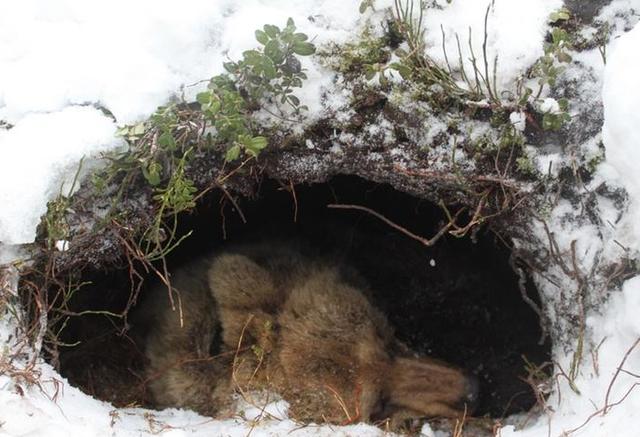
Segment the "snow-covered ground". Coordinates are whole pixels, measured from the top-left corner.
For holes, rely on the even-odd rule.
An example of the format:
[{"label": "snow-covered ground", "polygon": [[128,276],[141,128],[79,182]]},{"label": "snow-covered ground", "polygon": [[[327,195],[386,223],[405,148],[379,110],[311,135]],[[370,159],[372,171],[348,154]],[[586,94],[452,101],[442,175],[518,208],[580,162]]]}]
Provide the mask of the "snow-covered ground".
[{"label": "snow-covered ground", "polygon": [[[114,136],[117,126],[141,120],[185,86],[185,93],[195,93],[194,84],[220,72],[226,58],[237,59],[242,51],[255,46],[254,30],[267,23],[283,25],[289,17],[319,45],[329,42],[341,43],[355,36],[367,17],[358,13],[359,0],[196,0],[180,5],[173,1],[24,0],[0,5],[0,120],[14,126],[0,131],[0,261],[17,256],[15,245],[33,242],[39,217],[46,211],[46,202],[61,192],[66,193],[81,159],[123,144]],[[264,419],[256,423],[239,419],[215,421],[185,411],[169,410],[160,412],[137,409],[116,409],[71,387],[47,364],[38,364],[42,388],[24,386],[7,375],[0,375],[0,436],[47,436],[90,435],[95,436],[172,435],[287,435],[295,430],[295,435],[383,435],[379,429],[365,425],[303,428],[288,419]],[[548,403],[549,412],[519,431],[508,425],[501,430],[502,437],[558,436],[573,429],[576,436],[639,436],[640,390],[632,391],[640,381],[640,347],[630,350],[640,335],[640,278],[632,278],[596,313],[587,315],[587,342],[600,345],[597,354],[586,355],[576,382],[580,395],[560,376]],[[630,206],[619,222],[607,224],[607,229],[573,228],[563,220],[573,207],[563,203],[552,212],[550,223],[565,248],[576,238],[581,263],[589,266],[591,254],[602,248],[605,257],[620,256],[619,242],[633,257],[640,248],[640,120],[638,78],[640,74],[640,26],[623,35],[623,25],[635,25],[630,9],[640,10],[640,0],[614,0],[600,16],[618,24],[609,47],[606,67],[595,50],[579,57],[592,68],[597,79],[592,86],[605,104],[605,123],[602,134],[607,156],[587,190],[605,180],[625,187],[630,195]],[[499,54],[499,86],[505,88],[541,55],[548,15],[562,5],[560,0],[496,0],[488,25],[489,54]],[[473,30],[475,52],[481,52],[486,2],[475,0],[455,0],[427,16],[429,51],[434,58],[442,60],[441,23],[449,53],[456,53],[455,32],[465,40],[470,25]],[[320,110],[320,93],[332,84],[332,73],[312,61],[307,62],[310,81],[301,96],[312,112]],[[11,313],[0,315],[0,356],[8,356],[16,340]],[[553,354],[559,368],[568,369],[572,351],[557,347]],[[612,205],[602,206],[603,223],[616,216]],[[537,277],[543,297],[558,291]],[[287,407],[276,403],[271,414],[281,418]],[[377,11],[394,3],[389,0],[377,0]],[[615,372],[629,350],[623,371]],[[247,408],[245,415],[250,418],[260,413]],[[613,405],[626,396],[623,402],[604,411],[605,404]],[[116,119],[107,116],[98,106],[107,109]],[[598,232],[606,233],[605,238],[596,238]]]}]

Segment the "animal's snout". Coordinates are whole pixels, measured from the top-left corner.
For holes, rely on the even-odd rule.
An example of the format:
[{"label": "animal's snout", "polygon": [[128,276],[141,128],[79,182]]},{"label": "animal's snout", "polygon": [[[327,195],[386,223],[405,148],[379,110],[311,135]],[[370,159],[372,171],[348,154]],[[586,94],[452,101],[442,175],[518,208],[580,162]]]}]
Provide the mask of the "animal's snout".
[{"label": "animal's snout", "polygon": [[460,400],[459,405],[459,409],[466,411],[472,414],[478,405],[479,393],[480,386],[478,378],[472,374],[465,374],[465,390],[464,394]]}]

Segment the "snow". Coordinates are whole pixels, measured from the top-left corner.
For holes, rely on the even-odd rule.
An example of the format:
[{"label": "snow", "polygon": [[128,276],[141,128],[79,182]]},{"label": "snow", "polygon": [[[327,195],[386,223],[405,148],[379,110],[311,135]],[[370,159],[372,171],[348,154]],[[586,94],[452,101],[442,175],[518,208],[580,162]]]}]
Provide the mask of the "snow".
[{"label": "snow", "polygon": [[[177,7],[174,1],[136,1],[90,2],[79,0],[26,0],[10,6],[0,5],[0,119],[13,125],[12,129],[0,133],[0,239],[3,244],[19,244],[33,241],[39,217],[46,211],[46,203],[60,192],[61,183],[71,178],[80,158],[93,156],[121,145],[114,137],[116,126],[133,123],[143,119],[185,87],[184,92],[191,96],[204,86],[203,81],[222,71],[222,63],[229,58],[238,59],[243,51],[256,46],[254,30],[267,23],[283,26],[289,16],[295,20],[300,31],[305,32],[317,43],[346,41],[361,18],[357,11],[358,1],[325,0],[317,2],[277,0],[218,1],[194,0],[186,7]],[[320,66],[304,60],[311,80],[299,96],[312,112],[321,110],[321,91],[332,82],[332,77]],[[87,103],[106,109],[115,117],[115,122],[98,110]]]},{"label": "snow", "polygon": [[[63,173],[83,156],[91,156],[121,145],[111,137],[116,125],[130,124],[143,119],[182,89],[188,95],[193,95],[204,86],[203,81],[222,71],[222,63],[228,59],[238,59],[243,51],[256,45],[254,30],[266,23],[283,24],[292,16],[300,31],[307,33],[316,44],[345,42],[355,36],[354,32],[370,15],[361,16],[358,12],[359,0],[302,0],[192,1],[187,9],[176,7],[174,2],[146,0],[132,3],[121,0],[110,2],[86,2],[79,0],[27,0],[0,10],[0,119],[15,126],[9,131],[0,133],[0,171],[10,167],[14,171],[2,171],[0,193],[3,209],[0,213],[0,243],[19,244],[33,241],[36,225],[49,200],[59,193]],[[560,3],[556,0],[535,2],[498,0],[492,10],[488,45],[490,59],[500,52],[500,84],[510,82],[540,55],[546,18]],[[454,53],[455,33],[465,36],[469,25],[474,29],[475,51],[480,54],[484,24],[485,2],[457,1],[441,10],[433,10],[426,16],[427,38],[432,43],[429,53],[437,59],[443,56],[440,43],[440,25],[445,26],[449,53]],[[344,93],[335,90],[333,74],[309,59],[302,60],[310,78],[298,95],[310,109],[309,121],[326,107],[339,109],[346,104]],[[89,104],[109,110],[115,119],[109,129],[110,118],[89,107],[75,110],[71,107]],[[44,172],[44,177],[29,180],[27,168],[35,165]],[[22,165],[32,152],[46,149],[41,159]],[[376,4],[378,11],[393,4],[390,0],[379,0]],[[12,188],[20,185],[20,195]],[[95,116],[88,120],[91,110]]]},{"label": "snow", "polygon": [[31,113],[25,116],[11,130],[0,130],[0,149],[2,156],[0,160],[0,226],[0,241],[6,244],[19,244],[32,242],[35,237],[35,230],[40,218],[46,211],[46,202],[60,193],[68,195],[81,158],[94,155],[121,145],[120,141],[114,138],[115,128],[113,121],[98,110],[89,106],[70,106],[59,111],[48,113]]},{"label": "snow", "polygon": [[[300,437],[359,436],[377,436],[390,435],[377,428],[363,424],[341,427],[320,427],[311,425],[304,428],[290,420],[278,418],[278,409],[283,407],[275,403],[268,412],[275,416],[259,419],[261,412],[250,408],[240,411],[246,418],[239,417],[223,420],[211,420],[185,410],[168,409],[161,412],[130,408],[116,409],[109,404],[91,399],[59,377],[48,364],[40,365],[42,390],[21,388],[26,392],[22,396],[7,376],[0,376],[0,436],[38,436],[57,437],[80,436],[105,437],[138,437],[142,435],[160,435],[170,437],[199,436],[216,436],[245,437],[249,434],[258,437],[269,437],[287,435],[293,432]],[[260,420],[252,421],[253,416]]]},{"label": "snow", "polygon": [[[609,58],[604,79],[603,94],[605,117],[605,123],[603,129],[603,137],[606,147],[607,162],[617,171],[619,179],[634,199],[630,207],[631,210],[627,217],[636,218],[640,212],[640,173],[637,168],[638,158],[640,158],[640,132],[638,128],[640,124],[640,113],[637,108],[639,98],[637,79],[640,74],[640,61],[637,57],[637,48],[640,43],[640,26],[636,26],[633,30],[626,34],[617,41],[614,51]],[[640,235],[640,220],[632,219],[627,224],[631,236]],[[640,249],[640,246],[634,246],[635,249]]]},{"label": "snow", "polygon": [[512,112],[510,115],[510,121],[514,128],[519,131],[522,132],[525,130],[526,126],[526,115],[522,112]]},{"label": "snow", "polygon": [[[588,316],[586,321],[587,333],[593,354],[584,358],[581,371],[575,383],[581,394],[574,392],[564,377],[557,378],[557,387],[546,404],[556,412],[549,416],[541,416],[536,424],[526,429],[517,431],[511,425],[501,430],[501,437],[534,437],[546,435],[606,436],[604,435],[635,436],[640,418],[640,391],[638,387],[640,371],[640,348],[636,345],[640,337],[640,320],[637,313],[640,308],[640,276],[626,281],[621,291],[613,294],[601,310]],[[637,48],[640,43],[640,25],[613,41],[604,72],[602,95],[605,117],[602,136],[606,151],[606,162],[600,166],[595,184],[603,182],[624,185],[630,197],[630,206],[619,223],[613,218],[621,213],[612,204],[604,204],[601,210],[602,220],[612,226],[616,222],[614,238],[635,255],[640,248],[640,172],[636,169],[640,158],[640,117],[636,106],[640,96],[637,80],[640,70],[640,61],[637,56]],[[574,239],[583,245],[594,244],[598,239],[593,228],[565,229],[559,235],[564,241],[563,245]],[[570,368],[571,355],[558,350],[555,354],[561,368]],[[598,248],[593,247],[576,251],[586,255],[580,262],[587,265],[593,262],[593,250]],[[610,10],[626,2],[614,2],[602,15],[611,16]],[[565,213],[572,209],[570,205],[564,205]],[[605,410],[605,405],[615,405]]]},{"label": "snow", "polygon": [[541,104],[540,105],[540,110],[544,113],[556,113],[560,112],[560,110],[559,103],[553,98],[545,98]]},{"label": "snow", "polygon": [[[494,59],[498,57],[497,79],[498,89],[513,91],[514,80],[519,76],[543,54],[543,42],[550,13],[562,7],[562,0],[496,0],[492,6],[487,25],[487,61],[492,75]],[[426,28],[432,30],[427,33],[428,53],[432,58],[440,63],[445,65],[445,58],[442,48],[442,31],[444,35],[447,57],[452,68],[457,68],[459,56],[456,34],[458,36],[467,74],[472,74],[471,52],[468,41],[471,30],[473,53],[477,60],[479,68],[484,76],[483,45],[485,28],[484,21],[489,1],[453,1],[450,5],[440,10],[429,10],[425,17]]]},{"label": "snow", "polygon": [[[82,157],[87,165],[102,152],[123,146],[115,136],[116,126],[141,120],[182,90],[192,96],[207,78],[220,72],[223,60],[234,59],[256,44],[253,31],[266,23],[282,25],[289,17],[318,44],[350,41],[368,18],[380,17],[380,12],[357,13],[360,0],[192,0],[186,7],[173,1],[143,0],[136,1],[26,0],[0,5],[0,119],[14,127],[0,130],[0,265],[25,255],[16,244],[31,243],[47,202],[60,193],[68,194]],[[639,19],[628,11],[640,8],[640,0],[615,0],[601,12],[600,20],[611,21],[613,36],[607,50],[606,69],[596,49],[576,57],[591,68],[596,81],[586,89],[591,100],[603,98],[605,119],[602,135],[607,157],[587,189],[594,190],[602,181],[626,187],[630,200],[627,211],[618,211],[611,202],[601,199],[600,210],[604,227],[570,225],[576,206],[563,201],[549,213],[549,223],[563,249],[576,240],[578,264],[588,270],[599,256],[618,257],[624,252],[614,241],[627,248],[629,257],[640,252],[640,116],[638,112],[640,65],[636,47],[640,46],[640,25],[624,35]],[[272,417],[250,422],[261,414],[255,407],[239,405],[239,417],[214,421],[183,410],[116,409],[111,405],[91,398],[68,383],[46,363],[36,364],[42,387],[29,386],[7,374],[0,374],[0,436],[34,435],[73,436],[206,435],[257,436],[294,435],[389,435],[367,424],[344,427],[301,426],[286,418],[286,406],[282,401],[269,406]],[[594,354],[586,354],[575,382],[581,393],[577,394],[561,376],[546,405],[553,411],[520,430],[509,424],[501,430],[501,437],[556,436],[581,426],[573,435],[587,437],[636,435],[640,412],[640,389],[632,392],[623,402],[601,415],[600,409],[623,398],[640,374],[640,348],[630,349],[640,334],[640,277],[630,279],[586,320],[586,339],[591,349],[602,342]],[[541,55],[548,14],[563,5],[560,0],[496,0],[488,20],[488,56],[492,70],[494,57],[498,55],[498,89],[511,90],[516,79]],[[457,60],[456,33],[460,36],[466,68],[470,71],[467,37],[471,26],[475,57],[481,57],[486,1],[455,0],[426,14],[428,54],[443,63],[441,27],[449,60]],[[339,113],[349,101],[332,72],[311,59],[304,59],[310,80],[299,96],[310,108],[310,119],[329,109],[346,120],[351,114]],[[10,311],[0,315],[0,365],[17,345],[16,325]],[[553,175],[564,158],[557,153],[534,157],[542,172],[553,162]],[[558,346],[553,353],[559,369],[568,369],[573,352]],[[549,300],[559,292],[541,278],[535,279]],[[0,299],[10,299],[13,285],[0,288]],[[580,147],[592,154],[596,148],[597,138]],[[515,124],[524,124],[524,114],[513,113],[510,120]],[[393,3],[389,0],[375,2],[378,11]],[[426,425],[423,435],[441,435]],[[426,135],[436,135],[443,127],[436,125]],[[553,111],[558,103],[550,98],[546,104]],[[629,351],[623,372],[616,372]],[[598,88],[604,72],[602,96]],[[531,231],[543,236],[540,226]]]},{"label": "snow", "polygon": [[[560,387],[548,402],[551,407],[557,410],[551,419],[544,418],[536,425],[522,431],[514,431],[512,427],[503,428],[501,436],[506,437],[535,437],[547,434],[549,428],[553,437],[585,425],[574,435],[585,436],[637,436],[636,424],[640,422],[640,391],[633,390],[620,404],[611,408],[606,415],[596,414],[585,423],[590,416],[603,408],[608,390],[613,378],[625,355],[640,336],[640,321],[637,316],[637,312],[640,307],[640,277],[636,277],[626,282],[621,293],[613,295],[601,314],[592,316],[587,319],[587,325],[591,332],[591,338],[597,342],[603,341],[597,351],[596,358],[590,357],[583,363],[584,373],[576,382],[581,394],[574,393],[563,378],[558,380]],[[614,404],[624,398],[626,393],[638,382],[638,378],[621,371],[611,388],[608,404]],[[640,348],[635,347],[622,369],[637,375],[640,371]],[[565,369],[569,368],[570,360],[564,360],[561,364]],[[556,393],[562,393],[561,399]]]}]

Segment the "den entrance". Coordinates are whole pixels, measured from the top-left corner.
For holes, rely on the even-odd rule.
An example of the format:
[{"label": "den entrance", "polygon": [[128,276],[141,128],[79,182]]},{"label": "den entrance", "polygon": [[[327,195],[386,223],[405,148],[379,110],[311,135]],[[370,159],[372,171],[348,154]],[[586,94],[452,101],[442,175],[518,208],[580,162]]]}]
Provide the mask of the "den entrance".
[{"label": "den entrance", "polygon": [[[537,398],[525,380],[532,365],[538,366],[549,360],[551,344],[538,344],[541,336],[539,317],[521,297],[517,276],[510,267],[508,247],[493,233],[483,228],[472,238],[442,237],[434,247],[427,247],[403,234],[366,211],[328,208],[329,204],[360,205],[371,209],[414,233],[428,238],[439,230],[445,217],[440,207],[397,191],[387,185],[376,184],[353,176],[340,176],[322,184],[290,186],[269,180],[263,182],[255,199],[242,199],[234,204],[223,194],[211,195],[194,213],[184,216],[180,221],[181,232],[194,231],[169,257],[169,268],[232,244],[264,240],[297,240],[311,254],[326,257],[356,268],[373,289],[375,303],[387,316],[400,339],[417,352],[437,358],[465,369],[479,377],[481,395],[475,415],[499,418],[532,409]],[[89,273],[84,280],[92,282],[78,293],[73,305],[77,311],[93,311],[82,316],[72,317],[64,331],[61,341],[75,346],[60,348],[59,362],[62,375],[91,395],[119,406],[141,405],[150,407],[144,374],[144,339],[148,325],[132,316],[124,330],[121,322],[94,311],[120,313],[126,305],[131,291],[129,270]],[[529,283],[526,289],[531,300],[538,301],[537,291]],[[143,286],[137,305],[146,305]],[[150,274],[145,284],[156,281]]]}]

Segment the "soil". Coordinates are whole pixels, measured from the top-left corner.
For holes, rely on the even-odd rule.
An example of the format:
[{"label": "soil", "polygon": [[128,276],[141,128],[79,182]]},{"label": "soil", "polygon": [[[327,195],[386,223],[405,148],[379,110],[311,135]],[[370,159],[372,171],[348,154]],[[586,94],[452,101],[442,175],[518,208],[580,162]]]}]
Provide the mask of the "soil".
[{"label": "soil", "polygon": [[565,0],[565,6],[570,10],[572,14],[580,18],[584,23],[590,23],[595,17],[600,12],[601,8],[611,3],[611,0]]}]

